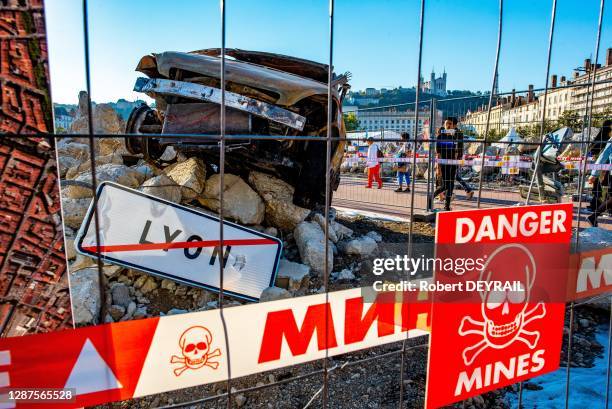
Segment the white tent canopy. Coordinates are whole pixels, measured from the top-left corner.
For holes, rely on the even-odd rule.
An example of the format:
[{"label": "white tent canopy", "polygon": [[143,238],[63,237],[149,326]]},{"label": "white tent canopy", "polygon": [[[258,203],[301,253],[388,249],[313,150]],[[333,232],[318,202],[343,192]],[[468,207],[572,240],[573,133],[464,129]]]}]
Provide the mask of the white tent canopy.
[{"label": "white tent canopy", "polygon": [[512,144],[517,143],[517,144],[523,142],[523,138],[517,133],[515,128],[513,127],[512,127],[505,136],[496,143],[491,146],[493,146],[502,149],[508,148],[507,147]]}]

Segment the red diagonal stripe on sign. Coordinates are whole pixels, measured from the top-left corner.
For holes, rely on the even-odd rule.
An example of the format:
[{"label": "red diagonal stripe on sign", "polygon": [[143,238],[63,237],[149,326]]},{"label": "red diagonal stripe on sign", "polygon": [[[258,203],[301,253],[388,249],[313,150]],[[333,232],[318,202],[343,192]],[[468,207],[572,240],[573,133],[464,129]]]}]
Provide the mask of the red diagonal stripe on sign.
[{"label": "red diagonal stripe on sign", "polygon": [[[114,245],[105,245],[99,246],[99,252],[102,253],[114,252],[133,251],[160,250],[175,249],[197,248],[210,247],[216,247],[221,245],[220,240],[204,240],[200,241],[190,241],[163,243],[124,244]],[[276,241],[269,239],[231,239],[227,240],[223,240],[223,246],[229,246],[265,245],[277,244]],[[84,246],[82,250],[96,252],[96,245],[92,246]]]}]

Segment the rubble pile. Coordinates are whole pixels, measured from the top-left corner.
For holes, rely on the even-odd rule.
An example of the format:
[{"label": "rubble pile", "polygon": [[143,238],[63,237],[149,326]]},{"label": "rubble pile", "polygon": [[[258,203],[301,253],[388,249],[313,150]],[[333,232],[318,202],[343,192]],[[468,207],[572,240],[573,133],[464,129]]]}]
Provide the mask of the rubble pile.
[{"label": "rubble pile", "polygon": [[[361,264],[356,263],[333,270],[347,254],[353,259],[373,258],[383,237],[374,233],[358,237],[331,214],[329,225],[328,257],[326,261],[324,237],[325,217],[321,214],[294,204],[295,188],[283,180],[262,172],[250,171],[246,177],[225,173],[223,183],[224,218],[283,239],[283,252],[278,268],[275,286],[267,289],[261,294],[261,302],[320,292],[326,262],[333,282],[356,279],[353,269],[359,269]],[[70,272],[76,325],[85,325],[121,321],[165,314],[174,314],[218,308],[217,295],[212,292],[188,286],[118,266],[103,264],[103,284],[99,282],[97,265],[94,259],[77,254],[74,249],[74,239],[93,197],[91,163],[88,138],[66,137],[58,142],[60,173],[62,177],[62,196]],[[180,203],[214,215],[220,208],[219,191],[220,177],[215,168],[199,157],[178,155],[176,161],[164,167],[155,166],[128,152],[123,137],[95,138],[94,155],[97,182],[111,181],[175,203]],[[86,132],[86,110],[81,108],[80,120],[76,127]],[[94,110],[94,123],[98,115],[104,115],[107,121],[110,115],[97,105]],[[99,131],[119,133],[124,130],[102,125]],[[227,297],[228,305],[244,303]]]}]

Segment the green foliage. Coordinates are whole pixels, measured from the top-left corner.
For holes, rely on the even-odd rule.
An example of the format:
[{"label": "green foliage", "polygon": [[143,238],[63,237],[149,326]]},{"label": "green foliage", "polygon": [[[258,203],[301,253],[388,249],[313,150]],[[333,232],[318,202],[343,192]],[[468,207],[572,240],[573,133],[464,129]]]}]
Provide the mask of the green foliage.
[{"label": "green foliage", "polygon": [[346,131],[354,131],[358,129],[359,125],[357,117],[355,113],[354,112],[350,112],[350,113],[344,115],[344,120]]}]

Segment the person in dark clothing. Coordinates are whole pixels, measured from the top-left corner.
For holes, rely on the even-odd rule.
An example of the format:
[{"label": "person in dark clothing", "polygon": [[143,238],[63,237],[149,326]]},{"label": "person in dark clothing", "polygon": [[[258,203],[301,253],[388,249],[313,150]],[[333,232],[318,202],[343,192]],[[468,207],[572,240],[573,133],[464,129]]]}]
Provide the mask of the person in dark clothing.
[{"label": "person in dark clothing", "polygon": [[[612,181],[609,172],[605,171],[600,173],[600,177],[591,177],[589,181],[593,184],[592,193],[592,198],[588,207],[589,210],[596,211],[606,199],[602,195],[603,186],[612,186]],[[606,144],[612,135],[612,120],[607,120],[602,124],[602,128],[595,140],[591,143],[590,152],[593,157],[598,157],[606,146]]]},{"label": "person in dark clothing", "polygon": [[[612,208],[612,195],[610,195],[610,189],[612,188],[609,177],[608,182],[608,191],[606,197],[602,199],[602,202],[587,219],[595,228],[598,224],[597,220],[599,216]],[[605,149],[600,154],[596,162],[597,165],[612,165],[612,138],[610,138],[607,143]],[[597,181],[601,182],[599,179],[602,173],[607,172],[594,169],[588,181],[593,184]]]},{"label": "person in dark clothing", "polygon": [[[457,119],[454,117],[448,117],[444,123],[444,127],[439,129],[437,133],[436,148],[436,152],[439,160],[443,162],[446,160],[455,160],[460,159],[463,155],[463,134],[457,128]],[[445,210],[449,211],[457,173],[458,165],[450,163],[438,163],[439,174],[438,174],[441,179],[439,186],[433,194],[434,197],[443,192],[445,193]]]}]

